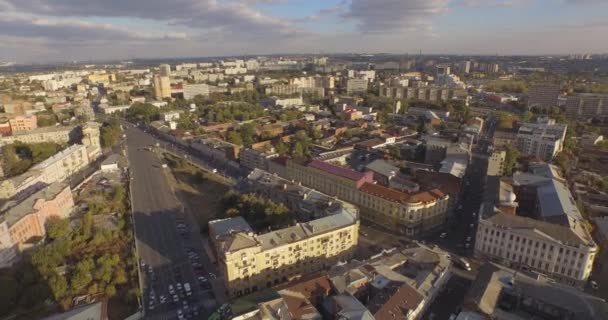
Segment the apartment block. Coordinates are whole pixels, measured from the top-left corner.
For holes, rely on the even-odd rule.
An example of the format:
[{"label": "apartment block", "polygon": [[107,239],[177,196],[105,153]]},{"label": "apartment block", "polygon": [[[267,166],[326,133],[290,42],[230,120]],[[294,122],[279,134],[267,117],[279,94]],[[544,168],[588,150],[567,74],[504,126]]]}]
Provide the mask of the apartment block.
[{"label": "apartment block", "polygon": [[278,157],[278,154],[272,150],[256,150],[251,148],[247,148],[242,150],[239,155],[240,159],[240,163],[242,166],[251,170],[258,168],[264,170],[268,170],[268,164],[271,159]]},{"label": "apartment block", "polygon": [[169,76],[155,75],[153,79],[154,85],[154,95],[156,99],[160,100],[164,98],[170,98],[171,96],[171,82]]},{"label": "apartment block", "polygon": [[391,86],[381,86],[379,95],[399,99],[410,99],[435,102],[448,101],[455,99],[464,99],[467,95],[466,90],[462,89],[443,87],[422,87],[418,88],[398,86],[395,87]]},{"label": "apartment block", "polygon": [[9,121],[10,127],[12,132],[15,133],[23,131],[29,131],[37,128],[37,119],[36,115],[26,115],[22,116],[18,116],[12,117]]},{"label": "apartment block", "polygon": [[517,147],[523,155],[537,158],[549,162],[560,152],[563,150],[563,146],[567,129],[567,125],[563,124],[555,124],[553,121],[548,123],[525,123],[518,129],[517,138]]},{"label": "apartment block", "polygon": [[197,96],[198,95],[204,96],[208,96],[209,94],[209,86],[206,84],[190,84],[184,83],[183,86],[183,95],[184,99],[191,99]]},{"label": "apartment block", "polygon": [[38,189],[40,186],[49,185],[53,183],[62,181],[83,168],[90,163],[87,151],[87,147],[84,145],[77,144],[71,146],[38,164],[29,169],[28,171],[20,175],[0,182],[0,199],[7,199],[22,193],[28,193],[33,189]]},{"label": "apartment block", "polygon": [[594,94],[587,93],[583,94],[578,94],[574,96],[568,96],[566,100],[565,112],[568,117],[579,118],[592,118],[596,117],[603,118],[608,117],[608,94]]},{"label": "apartment block", "polygon": [[530,89],[528,100],[528,109],[537,108],[541,110],[547,110],[554,107],[558,107],[558,98],[561,90],[560,86],[556,85],[546,85],[542,86],[535,86]]},{"label": "apartment block", "polygon": [[357,93],[363,93],[367,92],[368,86],[368,80],[366,79],[348,79],[347,82],[346,87],[346,91],[349,95]]},{"label": "apartment block", "polygon": [[21,201],[10,201],[5,204],[0,211],[0,266],[7,267],[17,262],[19,252],[22,250],[32,246],[46,235],[45,223],[52,217],[64,218],[68,217],[74,205],[71,189],[68,184],[56,182],[32,194]]},{"label": "apartment block", "polygon": [[31,143],[52,142],[60,144],[65,144],[76,138],[77,134],[76,126],[56,126],[52,127],[43,127],[26,131],[16,132],[9,136],[0,137],[0,146],[13,143],[13,142],[18,141],[25,143]]},{"label": "apartment block", "polygon": [[222,277],[227,289],[227,294],[231,297],[241,296],[284,283],[302,275],[328,268],[338,262],[352,258],[358,239],[359,222],[357,213],[339,209],[334,214],[304,223],[299,223],[291,227],[261,234],[254,234],[249,227],[243,227],[242,218],[232,218],[221,220],[209,221],[210,234],[214,235],[211,240],[217,253]]}]

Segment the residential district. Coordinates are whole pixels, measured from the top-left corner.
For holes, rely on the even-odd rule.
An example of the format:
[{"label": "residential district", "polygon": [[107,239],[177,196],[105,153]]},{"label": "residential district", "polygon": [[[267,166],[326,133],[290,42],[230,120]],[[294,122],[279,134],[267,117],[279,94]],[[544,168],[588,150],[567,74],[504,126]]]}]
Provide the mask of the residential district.
[{"label": "residential district", "polygon": [[6,66],[0,70],[0,287],[0,319],[293,319],[366,320],[409,319],[456,320],[499,319],[608,319],[608,185],[608,91],[607,56],[493,57],[366,55],[301,55],[189,60],[137,61],[102,64],[67,64],[49,67]]}]

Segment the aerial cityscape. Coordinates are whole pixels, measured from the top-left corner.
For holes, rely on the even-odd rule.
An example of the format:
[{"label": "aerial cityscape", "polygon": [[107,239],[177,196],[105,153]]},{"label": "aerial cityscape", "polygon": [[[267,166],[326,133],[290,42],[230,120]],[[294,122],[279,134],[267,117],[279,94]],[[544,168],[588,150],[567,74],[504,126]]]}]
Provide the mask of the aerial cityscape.
[{"label": "aerial cityscape", "polygon": [[608,320],[608,203],[608,102],[608,51],[606,15],[608,4],[601,1],[403,0],[399,1],[341,0],[124,1],[0,0],[0,320],[208,319],[213,320]]}]

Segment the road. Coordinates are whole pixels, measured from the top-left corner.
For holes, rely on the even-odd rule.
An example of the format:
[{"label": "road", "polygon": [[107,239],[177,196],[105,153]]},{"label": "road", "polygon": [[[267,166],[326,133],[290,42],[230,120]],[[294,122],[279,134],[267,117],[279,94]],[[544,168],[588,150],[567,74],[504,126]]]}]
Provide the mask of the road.
[{"label": "road", "polygon": [[[196,276],[186,248],[190,248],[200,256],[204,254],[199,246],[189,243],[200,241],[200,238],[186,238],[179,233],[176,221],[190,222],[183,217],[181,205],[175,197],[168,183],[161,161],[154,152],[146,151],[142,147],[154,144],[157,140],[136,128],[125,126],[127,138],[128,156],[131,180],[131,191],[137,247],[140,260],[144,265],[140,264],[144,294],[143,303],[147,319],[177,319],[177,309],[183,309],[183,301],[188,301],[188,310],[192,310],[196,306],[205,309],[200,311],[201,316],[212,311],[214,307],[213,297],[208,290],[200,290]],[[170,284],[177,292],[177,283],[190,283],[194,294],[188,298],[184,293],[177,303],[168,302],[160,304],[161,295],[166,296],[168,301],[173,301],[169,291]]]}]

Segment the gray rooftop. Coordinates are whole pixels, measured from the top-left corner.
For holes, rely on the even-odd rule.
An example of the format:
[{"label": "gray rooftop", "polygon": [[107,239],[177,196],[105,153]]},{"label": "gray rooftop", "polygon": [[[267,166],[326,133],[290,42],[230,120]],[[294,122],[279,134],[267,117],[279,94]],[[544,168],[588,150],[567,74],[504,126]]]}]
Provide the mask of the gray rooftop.
[{"label": "gray rooftop", "polygon": [[239,216],[229,218],[209,221],[209,231],[219,237],[223,236],[228,235],[234,232],[252,232],[253,230],[243,217]]},{"label": "gray rooftop", "polygon": [[65,183],[56,182],[48,186],[37,191],[20,202],[16,201],[8,201],[0,210],[1,213],[0,220],[4,220],[8,223],[9,227],[27,215],[35,212],[34,206],[38,200],[44,199],[48,201],[53,199],[64,190],[70,187]]}]

